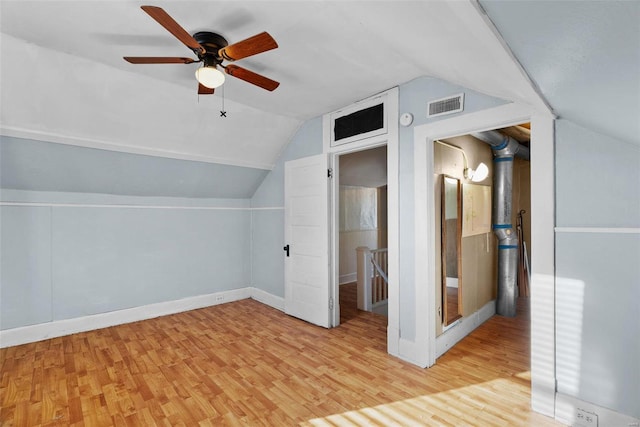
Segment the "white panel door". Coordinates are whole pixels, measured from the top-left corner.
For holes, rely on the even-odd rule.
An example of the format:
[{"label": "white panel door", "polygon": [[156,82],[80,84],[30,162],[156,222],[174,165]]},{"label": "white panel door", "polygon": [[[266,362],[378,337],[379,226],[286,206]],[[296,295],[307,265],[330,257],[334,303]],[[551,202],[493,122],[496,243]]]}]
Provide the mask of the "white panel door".
[{"label": "white panel door", "polygon": [[329,276],[328,191],[327,156],[323,154],[285,162],[285,246],[285,313],[323,327],[329,327],[330,312],[329,301]]}]

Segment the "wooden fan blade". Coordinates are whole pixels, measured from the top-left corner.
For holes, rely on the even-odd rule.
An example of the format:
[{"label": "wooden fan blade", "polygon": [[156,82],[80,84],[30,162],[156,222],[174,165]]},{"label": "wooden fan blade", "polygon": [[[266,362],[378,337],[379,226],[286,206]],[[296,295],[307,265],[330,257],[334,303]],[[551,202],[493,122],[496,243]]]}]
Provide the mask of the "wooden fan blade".
[{"label": "wooden fan blade", "polygon": [[266,32],[261,33],[249,38],[225,47],[219,50],[218,54],[223,58],[229,61],[233,61],[248,57],[253,55],[277,48],[278,45],[271,35]]},{"label": "wooden fan blade", "polygon": [[241,67],[234,65],[229,65],[225,67],[225,73],[260,87],[267,90],[272,91],[278,87],[280,83],[256,73]]},{"label": "wooden fan blade", "polygon": [[169,64],[178,63],[189,64],[197,61],[190,58],[182,57],[123,57],[123,59],[130,63],[135,64]]},{"label": "wooden fan blade", "polygon": [[143,10],[184,44],[195,52],[204,53],[205,49],[188,33],[165,11],[161,8],[156,6],[140,6]]},{"label": "wooden fan blade", "polygon": [[214,94],[214,90],[213,88],[209,88],[199,83],[198,92],[199,95]]}]

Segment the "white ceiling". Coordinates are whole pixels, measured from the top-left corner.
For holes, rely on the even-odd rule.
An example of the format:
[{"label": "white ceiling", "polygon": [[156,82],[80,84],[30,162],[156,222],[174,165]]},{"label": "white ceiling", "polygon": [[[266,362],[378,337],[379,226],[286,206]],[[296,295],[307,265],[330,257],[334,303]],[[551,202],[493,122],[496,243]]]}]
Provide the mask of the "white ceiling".
[{"label": "white ceiling", "polygon": [[424,75],[440,78],[495,97],[527,103],[542,110],[546,107],[473,1],[155,1],[189,32],[208,30],[219,32],[232,43],[266,30],[279,42],[279,48],[238,62],[237,64],[281,82],[280,87],[271,93],[231,77],[224,86],[226,119],[218,116],[222,105],[221,89],[212,97],[197,97],[193,73],[197,65],[133,65],[124,61],[121,56],[189,56],[190,51],[138,7],[144,3],[137,1],[1,1],[2,59],[2,105],[2,127],[5,134],[118,150],[265,168],[270,168],[297,128],[304,121],[345,106],[376,93]]},{"label": "white ceiling", "polygon": [[[215,95],[198,97],[193,73],[197,65],[131,65],[122,56],[190,56],[190,51],[139,8],[142,2],[126,0],[45,1],[0,0],[1,62],[0,132],[5,135],[122,151],[269,169],[302,122],[421,76],[433,76],[498,98],[525,103],[544,111],[548,101],[557,115],[624,141],[640,142],[640,1],[557,2],[481,0],[435,1],[155,1],[189,32],[208,30],[219,32],[232,43],[266,30],[278,41],[280,48],[239,61],[240,65],[281,82],[280,87],[271,93],[231,77]],[[223,91],[227,118],[220,117]]]}]

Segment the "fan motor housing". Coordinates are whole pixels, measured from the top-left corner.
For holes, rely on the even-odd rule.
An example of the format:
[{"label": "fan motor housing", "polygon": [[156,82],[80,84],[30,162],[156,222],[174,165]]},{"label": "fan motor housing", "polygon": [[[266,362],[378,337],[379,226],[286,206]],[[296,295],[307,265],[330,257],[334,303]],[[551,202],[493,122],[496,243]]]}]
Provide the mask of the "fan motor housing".
[{"label": "fan motor housing", "polygon": [[193,34],[193,38],[202,46],[206,49],[206,54],[212,54],[218,56],[218,50],[227,46],[228,46],[228,42],[225,38],[220,35],[216,33],[204,31]]}]

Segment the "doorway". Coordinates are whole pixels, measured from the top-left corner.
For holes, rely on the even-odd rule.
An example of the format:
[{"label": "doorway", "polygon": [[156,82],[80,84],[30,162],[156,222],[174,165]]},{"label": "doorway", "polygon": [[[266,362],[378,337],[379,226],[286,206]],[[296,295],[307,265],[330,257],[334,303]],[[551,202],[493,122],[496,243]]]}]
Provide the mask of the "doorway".
[{"label": "doorway", "polygon": [[[499,160],[507,160],[511,173],[506,173],[505,162],[498,162],[490,144],[477,138],[478,134],[437,139],[433,145],[435,228],[436,275],[434,279],[436,297],[434,305],[441,322],[436,322],[436,357],[440,357],[458,342],[495,313],[506,314],[497,310],[498,292],[513,306],[513,312],[519,314],[515,304],[527,306],[529,302],[518,297],[529,297],[529,279],[530,243],[530,164],[529,159],[530,127],[529,122],[494,130],[490,133],[500,142],[509,137],[514,147],[520,147],[520,157],[503,157]],[[499,236],[518,236],[511,246],[496,238],[496,230]],[[511,268],[499,268],[498,263],[508,261]],[[513,259],[503,257],[512,255]]]},{"label": "doorway", "polygon": [[[334,177],[340,177],[340,156],[386,145],[387,159],[387,206],[388,288],[387,351],[393,355],[398,355],[400,338],[399,321],[400,316],[399,305],[399,223],[398,219],[399,181],[398,161],[399,155],[398,107],[399,89],[395,87],[371,97],[323,116],[323,152],[329,154],[329,167]],[[339,294],[339,222],[338,213],[339,178],[331,180],[330,217],[329,258],[331,297],[330,301],[331,313],[331,327],[340,325]],[[382,109],[376,108],[377,114],[382,113],[381,120],[377,121],[376,129],[354,134],[345,138],[338,138],[336,127],[342,119],[359,116],[358,112],[382,105]]]},{"label": "doorway", "polygon": [[[369,260],[376,262],[386,275],[387,263],[378,261],[386,261],[387,240],[387,145],[376,147],[338,155],[336,161],[338,168],[336,175],[338,192],[337,203],[334,208],[338,214],[338,264],[339,284],[336,299],[339,303],[341,324],[357,315],[357,310],[362,309],[387,315],[385,300],[388,293],[385,278],[378,274]],[[363,301],[372,294],[381,299],[375,308],[371,307],[371,301]],[[372,285],[379,288],[377,293],[369,287]]]},{"label": "doorway", "polygon": [[422,366],[430,366],[435,363],[436,355],[435,323],[437,316],[435,309],[435,288],[432,284],[435,273],[435,219],[434,203],[431,196],[434,182],[432,150],[434,140],[492,129],[501,128],[530,121],[531,127],[531,253],[536,254],[531,260],[531,401],[533,410],[553,417],[555,408],[555,316],[552,308],[555,304],[554,281],[555,234],[554,211],[555,206],[554,167],[554,117],[547,113],[532,110],[526,106],[513,103],[424,125],[414,128],[414,212],[416,234],[414,258],[416,269],[415,300],[416,358]]}]

